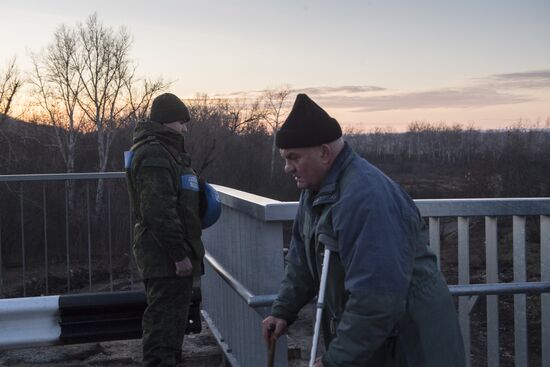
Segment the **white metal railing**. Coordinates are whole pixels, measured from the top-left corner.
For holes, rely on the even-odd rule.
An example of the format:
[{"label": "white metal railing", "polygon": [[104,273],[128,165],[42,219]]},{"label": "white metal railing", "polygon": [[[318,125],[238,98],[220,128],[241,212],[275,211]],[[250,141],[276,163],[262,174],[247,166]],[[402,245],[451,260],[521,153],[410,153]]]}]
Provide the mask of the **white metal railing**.
[{"label": "white metal railing", "polygon": [[[549,216],[550,212],[550,198],[518,198],[516,199],[452,199],[443,201],[439,200],[415,200],[423,216],[429,217],[430,229],[430,243],[439,257],[440,251],[440,234],[439,217],[456,217],[458,222],[458,276],[459,284],[466,285],[470,283],[469,232],[469,217],[485,217],[485,225],[486,283],[499,283],[498,251],[499,247],[497,232],[499,217],[513,216],[513,283],[527,282],[526,233],[526,216],[540,216],[540,277],[542,282],[547,282],[550,278],[550,264],[547,257],[550,253],[550,240],[547,235],[550,230]],[[528,366],[528,356],[527,303],[525,294],[514,294],[514,354],[515,366]],[[489,295],[486,302],[487,324],[487,363],[489,367],[500,366],[499,323],[499,310],[498,295]],[[547,316],[550,312],[549,296],[548,291],[541,295],[541,354],[542,367],[550,367],[550,352],[546,346],[550,346],[550,323]],[[459,317],[467,353],[470,356],[471,340],[470,320],[471,298],[459,297]]]},{"label": "white metal railing", "polygon": [[42,297],[25,298],[26,303],[17,298],[2,300],[0,303],[0,350],[7,349],[12,349],[20,347],[52,345],[58,340],[61,334],[61,326],[56,322],[59,311],[58,302],[59,296],[46,296]]},{"label": "white metal railing", "polygon": [[[550,294],[547,289],[550,282],[550,198],[531,198],[527,199],[473,199],[415,200],[422,214],[428,219],[431,246],[440,259],[441,252],[442,222],[450,217],[456,218],[457,231],[458,285],[450,287],[452,293],[459,296],[459,318],[468,352],[471,344],[470,312],[480,294],[487,299],[487,364],[491,367],[500,365],[499,294],[514,294],[514,353],[516,366],[528,366],[527,292],[541,293],[541,359],[543,367],[550,367]],[[276,294],[283,272],[283,223],[294,219],[297,202],[280,202],[232,189],[217,186],[223,205],[221,220],[203,234],[204,241],[209,252],[205,266],[206,273],[202,283],[204,298],[204,314],[230,361],[237,366],[256,366],[265,364],[266,354],[260,332],[260,321],[268,312],[267,306]],[[485,218],[485,284],[470,285],[470,221]],[[499,250],[498,229],[499,221],[505,217],[513,217],[513,282],[499,284]],[[540,220],[540,282],[527,282],[526,216],[534,216]],[[46,182],[52,180],[96,180],[102,178],[118,180],[124,177],[123,171],[101,174],[96,173],[76,174],[0,176],[0,182],[17,182],[23,187],[27,181]],[[277,348],[277,366],[287,366],[285,339],[281,339]],[[24,227],[25,218],[21,209],[21,221],[22,253],[25,248],[24,234],[33,229]],[[0,284],[2,281],[2,260],[0,256]],[[18,194],[22,203],[23,189]],[[0,251],[3,244],[0,234]],[[70,246],[67,239],[67,255]],[[48,196],[43,188],[43,197]]]},{"label": "white metal railing", "polygon": [[[285,220],[293,209],[287,204],[227,188],[216,186],[223,204],[222,214],[219,221],[212,227],[203,233],[203,240],[209,253],[206,262],[206,273],[202,281],[204,300],[204,313],[216,330],[215,335],[221,335],[220,343],[229,359],[236,366],[261,366],[267,364],[266,349],[261,333],[261,320],[268,314],[270,305],[279,286],[284,272],[283,237],[283,225],[281,220]],[[278,341],[276,352],[276,366],[287,366],[287,349],[286,336]],[[228,279],[227,274],[239,282]]]},{"label": "white metal railing", "polygon": [[[527,199],[461,199],[439,200],[415,200],[422,214],[429,219],[431,244],[439,259],[441,242],[440,217],[455,217],[457,221],[458,286],[450,286],[451,293],[459,296],[459,318],[464,338],[467,354],[471,355],[470,324],[470,312],[479,295],[487,296],[487,360],[490,367],[500,365],[498,297],[505,294],[514,294],[514,332],[515,346],[514,353],[516,366],[527,366],[528,345],[526,293],[542,293],[541,315],[547,315],[550,311],[548,299],[550,288],[550,269],[543,255],[550,253],[550,242],[548,238],[550,231],[550,198],[529,198]],[[296,202],[286,203],[278,202],[225,188],[219,188],[225,208],[230,208],[229,212],[223,212],[228,221],[232,216],[234,221],[227,227],[223,224],[212,229],[219,237],[211,242],[207,242],[208,246],[223,241],[227,250],[220,258],[232,253],[236,243],[231,242],[229,232],[241,232],[246,233],[255,225],[236,219],[234,211],[238,211],[238,216],[246,215],[263,224],[275,221],[293,221],[297,206]],[[499,284],[498,264],[497,217],[513,215],[514,276],[513,283]],[[486,284],[470,285],[470,221],[471,217],[484,217],[486,226],[485,232],[486,252]],[[540,216],[541,224],[541,282],[527,282],[526,273],[525,239],[526,233],[525,216]],[[541,321],[542,345],[547,345],[550,328],[548,317],[543,316]],[[544,367],[550,365],[548,352],[543,347],[541,359]],[[273,239],[268,239],[268,233],[264,233],[265,242],[278,242],[280,235],[277,230]],[[252,276],[258,272],[257,268],[251,271]],[[260,344],[256,354],[262,354]],[[249,293],[247,297],[252,297],[255,293]],[[246,266],[239,269],[250,269]],[[262,295],[269,298],[268,294]]]}]

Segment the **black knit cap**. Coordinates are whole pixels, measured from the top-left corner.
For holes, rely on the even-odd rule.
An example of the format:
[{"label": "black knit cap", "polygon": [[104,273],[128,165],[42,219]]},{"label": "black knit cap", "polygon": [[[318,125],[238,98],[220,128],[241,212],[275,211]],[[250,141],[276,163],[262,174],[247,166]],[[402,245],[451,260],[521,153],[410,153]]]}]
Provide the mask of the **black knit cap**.
[{"label": "black knit cap", "polygon": [[170,93],[165,93],[158,96],[153,100],[150,113],[150,120],[163,124],[179,121],[189,122],[190,116],[187,106],[175,95]]},{"label": "black knit cap", "polygon": [[276,135],[276,146],[281,149],[297,148],[317,146],[334,141],[342,136],[342,131],[339,123],[305,94],[298,94],[292,109],[290,113]]}]

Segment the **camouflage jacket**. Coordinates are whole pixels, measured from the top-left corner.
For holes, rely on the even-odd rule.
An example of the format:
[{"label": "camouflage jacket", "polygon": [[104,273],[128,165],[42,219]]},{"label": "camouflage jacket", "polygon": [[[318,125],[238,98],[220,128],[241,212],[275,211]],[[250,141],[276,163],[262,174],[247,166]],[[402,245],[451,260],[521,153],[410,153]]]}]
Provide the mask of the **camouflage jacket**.
[{"label": "camouflage jacket", "polygon": [[175,276],[175,263],[189,257],[193,266],[193,275],[200,275],[204,249],[201,239],[201,225],[199,215],[199,189],[197,176],[191,167],[189,155],[183,150],[183,137],[172,130],[158,123],[150,121],[142,121],[137,124],[134,134],[131,161],[126,170],[126,180],[130,198],[136,218],[133,249],[138,268],[144,279],[171,276]]},{"label": "camouflage jacket", "polygon": [[413,201],[397,184],[365,160],[361,158],[347,144],[330,169],[318,193],[303,191],[295,221],[290,249],[286,259],[285,276],[271,315],[293,322],[299,310],[314,297],[318,290],[325,246],[331,250],[322,326],[326,348],[322,363],[327,367],[401,366],[428,367],[465,367],[464,349],[455,308],[445,281],[437,268],[435,256],[428,246],[427,227]]}]

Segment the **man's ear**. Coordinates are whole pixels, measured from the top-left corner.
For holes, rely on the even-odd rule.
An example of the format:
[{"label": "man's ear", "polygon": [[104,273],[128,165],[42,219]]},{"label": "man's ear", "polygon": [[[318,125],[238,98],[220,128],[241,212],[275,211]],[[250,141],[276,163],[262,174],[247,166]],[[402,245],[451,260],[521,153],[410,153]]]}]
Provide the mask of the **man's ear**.
[{"label": "man's ear", "polygon": [[321,145],[321,161],[326,164],[326,163],[330,163],[332,154],[332,150],[330,146],[328,144],[325,144]]}]

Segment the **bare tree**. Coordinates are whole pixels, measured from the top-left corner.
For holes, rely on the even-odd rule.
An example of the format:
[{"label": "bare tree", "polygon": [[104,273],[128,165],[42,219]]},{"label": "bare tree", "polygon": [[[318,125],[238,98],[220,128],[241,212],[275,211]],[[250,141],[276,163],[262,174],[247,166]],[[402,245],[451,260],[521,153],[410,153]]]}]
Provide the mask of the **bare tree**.
[{"label": "bare tree", "polygon": [[[37,107],[28,118],[32,121],[50,124],[54,127],[52,131],[53,143],[60,153],[67,173],[73,173],[75,169],[76,150],[79,137],[81,132],[86,130],[84,116],[78,108],[78,100],[83,86],[78,74],[73,66],[73,61],[78,51],[78,47],[75,32],[62,24],[54,33],[53,41],[40,53],[31,55],[33,67],[30,79],[33,89],[32,95],[36,103]],[[73,181],[67,181],[68,204],[72,211],[75,205],[75,187]]]},{"label": "bare tree", "polygon": [[[34,56],[33,84],[35,88],[35,96],[40,108],[50,124],[56,126],[56,140],[69,172],[74,171],[74,158],[79,132],[84,131],[94,133],[97,138],[98,172],[107,171],[114,130],[128,125],[145,116],[152,97],[168,85],[161,80],[140,79],[136,75],[136,68],[130,58],[129,53],[132,39],[123,26],[117,31],[104,25],[98,18],[97,14],[93,14],[83,23],[78,23],[74,28],[62,24],[55,33],[53,41],[42,54]],[[103,181],[99,180],[96,193],[96,217],[102,209],[104,185]]]},{"label": "bare tree", "polygon": [[[131,43],[131,38],[123,27],[116,33],[110,28],[103,25],[98,18],[97,14],[93,14],[83,23],[78,24],[75,31],[75,39],[78,45],[78,52],[73,56],[72,64],[82,86],[82,90],[77,100],[78,106],[91,124],[97,137],[98,167],[98,172],[106,172],[113,130],[120,126],[122,112],[127,106],[127,101],[124,97],[124,91],[127,86],[132,71],[128,54]],[[97,184],[96,199],[96,215],[98,215],[102,207],[104,184],[101,179]]]},{"label": "bare tree", "polygon": [[[188,131],[186,139],[186,148],[193,158],[194,164],[194,168],[200,176],[204,171],[215,159],[217,143],[218,142],[217,135],[220,135],[220,128],[222,125],[223,117],[220,110],[217,105],[213,104],[210,98],[207,94],[197,94],[194,98],[186,101],[190,111],[191,120],[188,126]],[[195,142],[200,142],[200,144],[195,144]]]},{"label": "bare tree", "polygon": [[82,82],[77,72],[73,66],[73,61],[78,51],[78,46],[74,31],[62,25],[55,31],[53,41],[41,54],[32,54],[33,70],[30,80],[33,86],[33,96],[39,108],[35,110],[32,119],[54,126],[54,141],[61,154],[67,173],[74,173],[77,142],[80,132],[85,130],[84,116],[78,108],[78,100],[83,88]]},{"label": "bare tree", "polygon": [[0,72],[0,126],[4,123],[11,108],[15,97],[17,93],[20,89],[23,83],[20,72],[16,64],[16,59],[14,56],[8,63],[6,69]]},{"label": "bare tree", "polygon": [[257,98],[251,101],[244,98],[237,98],[233,99],[217,99],[213,101],[219,111],[219,114],[222,118],[222,125],[228,128],[232,133],[243,133],[252,129],[254,129],[254,126],[265,118],[265,111],[261,103],[261,99]]},{"label": "bare tree", "polygon": [[[105,172],[108,166],[110,149],[114,130],[130,122],[139,116],[143,115],[153,95],[166,86],[162,81],[146,81],[140,93],[135,91],[138,80],[135,75],[135,67],[132,63],[129,54],[132,41],[131,37],[123,26],[116,32],[111,28],[104,25],[98,18],[97,14],[92,14],[85,23],[78,24],[75,31],[78,50],[73,59],[73,65],[81,83],[82,89],[77,100],[78,105],[92,125],[97,137],[98,167],[98,172]],[[97,188],[96,197],[96,216],[102,208],[103,192],[103,181],[99,180]],[[132,100],[132,96],[136,97],[139,93],[139,98]]]},{"label": "bare tree", "polygon": [[265,90],[263,96],[263,102],[265,110],[265,120],[270,128],[272,136],[271,158],[270,163],[270,177],[273,178],[276,153],[275,136],[278,131],[284,117],[286,117],[288,110],[288,98],[291,92],[289,85],[284,87],[274,88]]},{"label": "bare tree", "polygon": [[16,59],[14,56],[7,64],[4,70],[0,71],[0,134],[2,139],[2,143],[7,149],[7,154],[1,159],[7,162],[12,162],[13,154],[11,143],[2,128],[13,105],[14,98],[23,84],[23,80],[16,64]]},{"label": "bare tree", "polygon": [[155,94],[160,91],[168,87],[168,84],[159,79],[154,80],[150,79],[146,79],[139,81],[134,80],[134,72],[131,77],[126,82],[126,86],[128,94],[128,106],[124,115],[126,122],[131,125],[140,120],[146,120],[149,107]]}]

